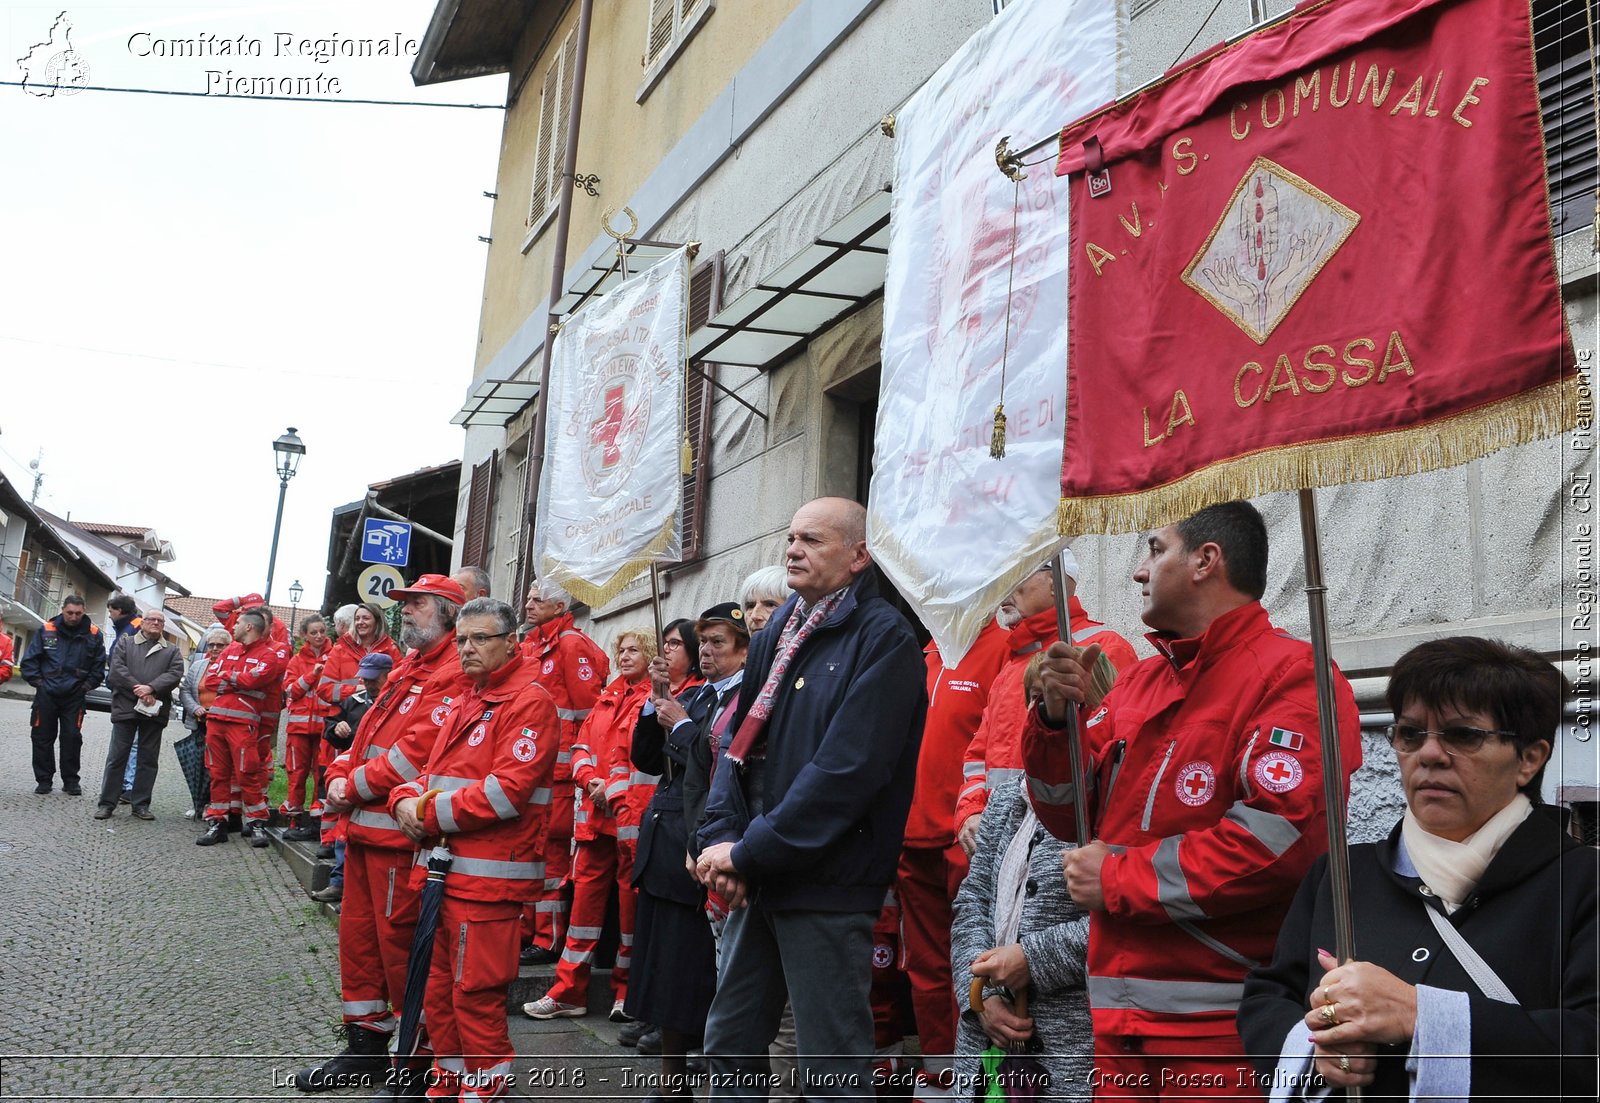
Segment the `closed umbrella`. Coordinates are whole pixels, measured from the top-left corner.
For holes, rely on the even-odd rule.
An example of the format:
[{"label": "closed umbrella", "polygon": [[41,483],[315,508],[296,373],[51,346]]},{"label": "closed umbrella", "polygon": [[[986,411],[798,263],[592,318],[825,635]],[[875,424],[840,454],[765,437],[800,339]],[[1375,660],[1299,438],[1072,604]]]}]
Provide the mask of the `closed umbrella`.
[{"label": "closed umbrella", "polygon": [[205,731],[203,724],[194,731],[173,743],[172,747],[180,765],[193,801],[196,818],[200,818],[209,799],[210,787],[210,778],[205,762]]},{"label": "closed umbrella", "polygon": [[433,847],[427,865],[427,877],[421,893],[418,916],[408,962],[402,1011],[400,1019],[396,1051],[397,1064],[415,1056],[422,1015],[424,998],[433,952],[433,946],[440,913],[446,878],[454,858],[444,845]]}]

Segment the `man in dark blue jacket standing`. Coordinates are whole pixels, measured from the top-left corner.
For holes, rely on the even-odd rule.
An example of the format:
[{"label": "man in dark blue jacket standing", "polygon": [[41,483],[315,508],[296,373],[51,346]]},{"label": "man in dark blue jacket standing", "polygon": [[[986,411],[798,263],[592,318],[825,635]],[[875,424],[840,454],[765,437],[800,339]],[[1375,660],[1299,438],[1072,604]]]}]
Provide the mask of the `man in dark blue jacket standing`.
[{"label": "man in dark blue jacket standing", "polygon": [[869,998],[873,950],[872,928],[896,871],[927,703],[921,650],[908,622],[879,595],[865,541],[865,508],[846,499],[822,498],[802,506],[791,523],[785,562],[793,596],[751,644],[741,693],[715,773],[700,831],[697,874],[733,908],[724,932],[718,986],[707,1022],[705,1048],[711,1064],[710,1097],[717,1099],[767,1098],[767,1053],[786,1000],[794,1007],[802,1092],[808,1100],[872,1095],[873,1020]]},{"label": "man in dark blue jacket standing", "polygon": [[36,689],[31,719],[36,794],[49,794],[56,770],[55,743],[60,736],[60,771],[65,794],[80,795],[81,726],[87,691],[103,683],[107,654],[102,631],[87,618],[84,599],[78,594],[65,597],[60,614],[46,622],[31,640],[20,666],[24,679]]}]

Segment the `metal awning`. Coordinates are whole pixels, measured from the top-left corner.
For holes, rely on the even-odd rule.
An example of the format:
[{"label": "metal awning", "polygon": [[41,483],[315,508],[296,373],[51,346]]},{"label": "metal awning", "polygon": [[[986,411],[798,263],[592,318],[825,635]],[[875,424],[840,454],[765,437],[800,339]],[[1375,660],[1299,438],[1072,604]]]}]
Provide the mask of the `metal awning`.
[{"label": "metal awning", "polygon": [[451,419],[451,423],[466,427],[481,426],[503,426],[524,409],[538,393],[538,382],[531,380],[484,380],[473,388],[462,408]]},{"label": "metal awning", "polygon": [[[555,313],[562,317],[571,314],[592,298],[609,292],[623,279],[615,250],[611,250],[578,277],[562,297],[557,300]],[[629,275],[637,275],[684,246],[678,244],[641,240],[628,240],[624,242],[628,260],[627,264]]]},{"label": "metal awning", "polygon": [[735,364],[765,369],[794,355],[817,333],[882,293],[885,281],[891,197],[886,189],[868,198],[787,262],[744,292],[689,337],[689,359],[724,364]]}]

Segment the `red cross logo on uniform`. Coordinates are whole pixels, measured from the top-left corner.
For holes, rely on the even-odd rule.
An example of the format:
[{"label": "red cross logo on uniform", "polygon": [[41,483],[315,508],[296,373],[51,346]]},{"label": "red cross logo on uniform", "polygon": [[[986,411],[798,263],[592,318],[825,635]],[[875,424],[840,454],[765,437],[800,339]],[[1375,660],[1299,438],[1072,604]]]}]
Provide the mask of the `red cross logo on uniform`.
[{"label": "red cross logo on uniform", "polygon": [[1283,793],[1294,790],[1301,782],[1305,773],[1301,764],[1293,755],[1275,751],[1263,755],[1256,763],[1252,771],[1256,783],[1272,793]]},{"label": "red cross logo on uniform", "polygon": [[590,427],[590,442],[602,446],[601,469],[609,469],[620,461],[622,454],[617,442],[622,430],[624,417],[623,409],[624,389],[620,384],[607,389],[604,396],[603,413]]},{"label": "red cross logo on uniform", "polygon": [[1210,763],[1196,760],[1185,764],[1178,773],[1175,789],[1178,797],[1185,805],[1198,806],[1209,800],[1215,789],[1215,772]]}]

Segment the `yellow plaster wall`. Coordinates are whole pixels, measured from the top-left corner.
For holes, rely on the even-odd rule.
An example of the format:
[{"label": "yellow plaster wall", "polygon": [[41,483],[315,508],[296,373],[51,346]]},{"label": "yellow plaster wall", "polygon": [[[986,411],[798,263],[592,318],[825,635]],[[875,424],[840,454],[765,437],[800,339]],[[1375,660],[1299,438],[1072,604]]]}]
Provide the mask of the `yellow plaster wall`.
[{"label": "yellow plaster wall", "polygon": [[[608,206],[621,207],[802,0],[720,0],[689,43],[677,54],[641,104],[635,101],[642,83],[649,0],[597,0],[594,6],[577,165],[578,173],[599,175],[599,199],[576,191],[568,247],[568,268],[601,231],[602,214]],[[543,73],[569,30],[576,27],[579,4],[569,3],[547,45],[543,26],[530,28],[518,45],[511,73],[511,90],[528,75],[503,131],[480,328],[474,373],[480,372],[531,315],[546,308],[556,224],[553,217],[525,253],[522,249],[539,121]]]}]

